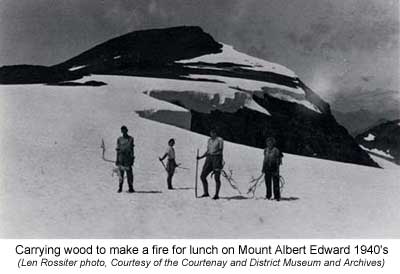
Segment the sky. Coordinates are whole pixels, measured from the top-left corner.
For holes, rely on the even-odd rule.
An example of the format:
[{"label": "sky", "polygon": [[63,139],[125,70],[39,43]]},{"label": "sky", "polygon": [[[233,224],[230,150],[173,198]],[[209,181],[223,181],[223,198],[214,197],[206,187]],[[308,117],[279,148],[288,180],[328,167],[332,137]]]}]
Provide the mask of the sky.
[{"label": "sky", "polygon": [[399,0],[191,0],[17,0],[0,0],[0,65],[27,64],[51,65],[70,58],[95,45],[111,38],[136,30],[184,25],[196,25],[201,27],[218,41],[226,43],[245,53],[287,66],[298,74],[303,81],[329,102],[338,94],[361,89],[372,91],[379,89],[400,91],[399,40]]}]

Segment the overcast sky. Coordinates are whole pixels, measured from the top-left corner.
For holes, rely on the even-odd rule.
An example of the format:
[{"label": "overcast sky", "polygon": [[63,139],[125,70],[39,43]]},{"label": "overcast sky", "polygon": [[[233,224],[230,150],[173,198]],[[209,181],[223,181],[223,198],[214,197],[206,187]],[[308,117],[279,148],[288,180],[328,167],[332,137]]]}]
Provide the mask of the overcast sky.
[{"label": "overcast sky", "polygon": [[292,69],[310,86],[329,101],[335,92],[361,87],[371,90],[378,88],[399,90],[399,0],[192,0],[19,0],[0,0],[0,65],[21,64],[54,64],[69,58],[101,42],[134,30],[182,25],[199,25],[218,41],[230,44],[239,50],[264,59],[282,64]]}]

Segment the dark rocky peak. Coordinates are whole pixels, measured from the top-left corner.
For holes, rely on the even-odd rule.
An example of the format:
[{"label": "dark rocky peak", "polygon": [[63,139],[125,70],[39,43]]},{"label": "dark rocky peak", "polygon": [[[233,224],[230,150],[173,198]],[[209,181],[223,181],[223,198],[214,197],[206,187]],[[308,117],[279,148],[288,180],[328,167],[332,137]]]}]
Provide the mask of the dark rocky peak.
[{"label": "dark rocky peak", "polygon": [[57,66],[69,69],[75,66],[86,66],[95,65],[101,63],[118,63],[138,65],[162,65],[173,61],[192,58],[206,54],[221,52],[222,45],[218,43],[208,34],[203,31],[200,27],[194,26],[181,26],[179,27],[134,31],[124,35],[114,38],[96,46],[69,60]]}]

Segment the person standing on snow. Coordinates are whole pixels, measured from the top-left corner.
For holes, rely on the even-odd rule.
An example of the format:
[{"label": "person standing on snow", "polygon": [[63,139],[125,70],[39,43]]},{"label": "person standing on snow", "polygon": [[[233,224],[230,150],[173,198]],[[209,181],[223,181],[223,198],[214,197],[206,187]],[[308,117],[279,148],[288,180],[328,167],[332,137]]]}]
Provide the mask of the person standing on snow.
[{"label": "person standing on snow", "polygon": [[115,163],[118,168],[119,172],[119,186],[118,193],[122,192],[124,176],[125,171],[127,176],[127,181],[129,189],[128,192],[133,193],[134,192],[133,185],[133,174],[132,167],[134,163],[134,139],[128,133],[128,129],[126,126],[122,126],[121,129],[122,136],[117,139],[117,145],[116,149],[117,155],[116,163]]},{"label": "person standing on snow", "polygon": [[167,181],[168,189],[173,189],[172,184],[172,178],[174,174],[175,170],[177,166],[175,159],[175,151],[174,149],[175,141],[173,138],[168,141],[168,147],[165,153],[162,157],[158,157],[161,162],[166,158],[167,158],[167,163],[166,168],[165,166],[168,175],[167,176]]},{"label": "person standing on snow", "polygon": [[214,200],[219,199],[219,193],[221,185],[220,177],[223,166],[223,139],[217,136],[216,129],[211,129],[210,134],[210,138],[207,145],[207,151],[201,156],[197,157],[198,160],[206,157],[200,177],[203,185],[204,194],[200,197],[209,197],[207,177],[212,171],[215,177],[216,187],[215,194],[213,198]]},{"label": "person standing on snow", "polygon": [[274,137],[268,137],[266,140],[266,147],[264,150],[264,159],[263,164],[262,171],[265,175],[266,193],[266,199],[270,200],[272,196],[272,181],[273,183],[273,189],[274,197],[276,201],[280,201],[281,198],[280,193],[280,186],[279,182],[280,178],[279,171],[279,166],[281,165],[283,156],[279,149],[275,147],[276,141]]}]

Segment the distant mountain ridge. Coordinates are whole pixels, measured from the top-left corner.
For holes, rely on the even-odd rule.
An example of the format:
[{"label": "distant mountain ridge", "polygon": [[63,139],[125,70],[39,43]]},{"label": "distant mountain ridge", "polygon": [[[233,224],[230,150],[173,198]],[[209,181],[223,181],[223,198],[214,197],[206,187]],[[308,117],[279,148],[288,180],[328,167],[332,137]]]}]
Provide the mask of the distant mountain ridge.
[{"label": "distant mountain ridge", "polygon": [[[57,65],[43,69],[41,77],[31,78],[32,73],[20,73],[21,67],[0,68],[0,83],[12,83],[14,75],[20,75],[17,83],[40,83],[55,84],[80,78],[93,74],[131,76],[138,80],[136,85],[127,88],[143,91],[147,95],[180,107],[189,111],[189,115],[178,113],[160,114],[162,110],[149,110],[139,112],[142,117],[182,127],[203,134],[208,134],[211,127],[218,126],[220,135],[226,140],[255,147],[263,147],[267,136],[277,136],[279,146],[284,152],[376,167],[378,166],[335,119],[331,112],[329,104],[324,101],[301,81],[294,72],[282,66],[238,52],[233,47],[216,42],[211,36],[198,27],[183,26],[171,28],[137,31],[109,40]],[[80,86],[72,81],[68,86]]]},{"label": "distant mountain ridge", "polygon": [[400,119],[397,120],[389,121],[376,126],[371,128],[364,132],[356,136],[356,139],[361,146],[365,149],[378,156],[391,160],[396,163],[400,165]]},{"label": "distant mountain ridge", "polygon": [[331,103],[334,115],[339,122],[346,127],[353,136],[355,136],[365,131],[369,128],[385,121],[400,119],[400,90],[372,89],[357,87],[355,88],[340,92]]},{"label": "distant mountain ridge", "polygon": [[383,119],[384,115],[378,117],[376,114],[364,109],[361,109],[357,111],[347,112],[341,112],[334,109],[333,108],[332,112],[338,122],[344,126],[349,132],[354,137],[364,132],[373,127],[388,121],[388,120],[384,118]]}]

